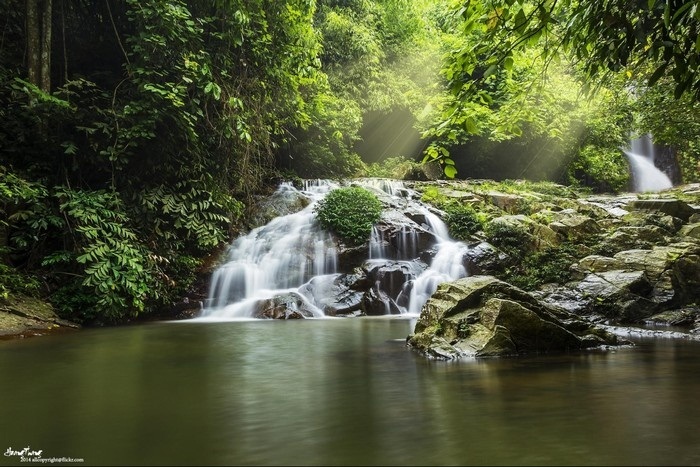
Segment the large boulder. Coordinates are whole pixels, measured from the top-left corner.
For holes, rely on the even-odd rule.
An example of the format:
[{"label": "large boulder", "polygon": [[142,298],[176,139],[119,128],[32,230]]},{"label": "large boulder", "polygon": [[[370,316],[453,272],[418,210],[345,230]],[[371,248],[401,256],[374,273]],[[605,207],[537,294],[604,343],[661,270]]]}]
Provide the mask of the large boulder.
[{"label": "large boulder", "polygon": [[469,246],[465,256],[465,266],[470,275],[489,275],[501,272],[505,269],[506,255],[488,242],[483,241]]},{"label": "large boulder", "polygon": [[334,274],[336,275],[316,276],[298,290],[327,316],[351,316],[360,313],[363,294],[370,288],[371,284],[364,274]]},{"label": "large boulder", "polygon": [[697,210],[683,201],[678,199],[668,198],[659,198],[657,199],[640,199],[629,202],[628,210],[654,211],[663,213],[680,219],[686,223]]},{"label": "large boulder", "polygon": [[423,308],[415,327],[415,332],[407,339],[408,345],[434,358],[449,359],[464,357],[478,357],[516,355],[530,353],[579,350],[607,344],[616,346],[622,342],[615,336],[563,310],[544,304],[525,292],[492,276],[471,276],[457,281],[441,284]]},{"label": "large boulder", "polygon": [[594,315],[604,316],[616,323],[637,323],[654,314],[658,308],[658,304],[649,298],[653,288],[643,271],[633,271],[613,270],[604,272],[588,274],[582,281],[577,283],[573,288],[580,298],[583,305],[577,314]]},{"label": "large boulder", "polygon": [[517,229],[525,232],[527,236],[526,244],[522,245],[522,248],[532,251],[537,251],[554,246],[558,245],[560,241],[558,234],[548,226],[540,223],[528,216],[520,214],[516,215],[504,215],[490,220],[487,226],[488,229],[494,226],[505,227]]},{"label": "large boulder", "polygon": [[616,270],[623,271],[639,271],[644,272],[652,287],[650,299],[665,309],[677,307],[700,299],[700,245],[692,242],[679,242],[667,245],[657,246],[650,250],[635,249],[623,251],[616,254],[611,258],[603,259],[599,257],[587,257],[578,262],[576,268],[583,271],[597,273]]},{"label": "large boulder", "polygon": [[571,241],[577,241],[588,237],[601,231],[601,228],[595,220],[588,216],[580,213],[572,209],[566,209],[561,211],[553,213],[553,221],[549,224],[549,228],[563,237]]}]

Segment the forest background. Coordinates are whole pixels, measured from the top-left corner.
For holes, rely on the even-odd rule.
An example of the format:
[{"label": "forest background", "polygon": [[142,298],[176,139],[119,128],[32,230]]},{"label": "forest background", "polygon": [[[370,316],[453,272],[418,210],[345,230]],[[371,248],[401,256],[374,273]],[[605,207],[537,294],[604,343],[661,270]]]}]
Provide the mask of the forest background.
[{"label": "forest background", "polygon": [[438,163],[442,177],[548,180],[602,192],[619,192],[629,188],[629,173],[622,149],[634,135],[649,133],[669,150],[677,168],[676,183],[699,182],[700,138],[700,76],[699,1],[609,0],[603,2],[503,0],[456,1],[448,0],[223,0],[200,2],[173,0],[4,0],[0,10],[0,299],[19,294],[46,297],[65,319],[92,324],[119,322],[167,307],[187,293],[207,259],[241,229],[254,199],[282,179],[376,176],[399,178],[422,176]]}]

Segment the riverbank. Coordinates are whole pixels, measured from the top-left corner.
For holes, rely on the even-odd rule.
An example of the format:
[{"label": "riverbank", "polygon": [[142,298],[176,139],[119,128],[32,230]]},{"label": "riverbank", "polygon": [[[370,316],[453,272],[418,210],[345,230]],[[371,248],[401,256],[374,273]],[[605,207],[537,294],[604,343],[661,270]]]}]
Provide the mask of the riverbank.
[{"label": "riverbank", "polygon": [[[604,195],[593,195],[555,184],[520,181],[496,182],[488,180],[408,182],[396,192],[404,196],[409,186],[413,197],[433,206],[434,213],[447,221],[451,234],[468,246],[461,261],[470,276],[489,275],[517,286],[543,303],[564,309],[591,322],[618,325],[670,325],[684,327],[688,332],[699,328],[698,288],[700,271],[700,184],[679,186],[659,193]],[[409,277],[403,263],[390,260],[383,268],[362,266],[369,253],[369,246],[347,250],[339,249],[338,272],[348,280],[339,282],[328,303],[341,303],[333,297],[353,295],[352,309],[324,306],[322,314],[355,316],[398,312],[402,304],[395,296]],[[33,336],[79,328],[76,324],[61,319],[47,303],[35,298],[11,297],[0,302],[0,335],[5,338]],[[382,234],[382,248],[405,247],[406,238],[414,238],[415,247],[421,247],[420,261],[428,261],[435,255],[434,236],[421,225],[426,221],[425,213],[407,211],[406,201],[397,204],[394,196],[384,193],[385,215],[376,227]],[[210,278],[223,251],[211,256],[187,294],[170,306],[139,315],[132,323],[160,320],[189,319],[198,316],[206,302]],[[250,218],[251,229],[280,216],[301,210],[308,204],[270,196],[260,200],[260,211],[269,214],[260,219]],[[358,285],[384,283],[390,284],[375,293]],[[521,240],[513,249],[508,246],[515,236]],[[470,212],[478,214],[472,224],[467,223]],[[399,214],[408,217],[397,223]]]},{"label": "riverbank", "polygon": [[22,296],[11,296],[0,301],[0,339],[8,339],[32,337],[45,335],[51,333],[76,331],[81,325],[61,319],[55,312],[50,304],[43,300],[37,298]]}]

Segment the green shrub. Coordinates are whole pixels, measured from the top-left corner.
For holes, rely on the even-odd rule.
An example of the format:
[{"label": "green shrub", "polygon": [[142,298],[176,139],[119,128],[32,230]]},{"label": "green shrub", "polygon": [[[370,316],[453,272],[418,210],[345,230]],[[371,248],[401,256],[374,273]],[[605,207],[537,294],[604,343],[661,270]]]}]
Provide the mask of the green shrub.
[{"label": "green shrub", "polygon": [[421,166],[421,164],[402,156],[398,156],[394,157],[390,157],[382,161],[369,164],[367,168],[367,175],[370,177],[384,178],[401,179],[405,179],[410,178],[411,174],[419,170]]},{"label": "green shrub", "polygon": [[457,240],[466,240],[472,235],[479,231],[483,228],[484,221],[482,216],[470,205],[457,205],[451,206],[447,209],[445,221],[448,226],[450,235]]},{"label": "green shrub", "polygon": [[[56,193],[61,203],[60,208],[66,219],[74,241],[76,255],[73,259],[82,275],[81,289],[86,291],[90,290],[96,299],[95,304],[107,320],[117,321],[129,314],[134,316],[144,310],[146,298],[149,294],[156,295],[154,273],[157,269],[156,262],[152,254],[141,242],[137,233],[129,227],[129,218],[124,214],[121,200],[115,192],[101,191],[81,191],[62,188]],[[44,260],[44,266],[55,262],[53,257]]]},{"label": "green shrub", "polygon": [[491,222],[485,226],[484,232],[485,232],[487,241],[504,252],[511,256],[513,260],[522,259],[528,251],[530,242],[530,237],[527,231],[521,226],[508,224],[500,222]]},{"label": "green shrub", "polygon": [[361,244],[369,238],[373,224],[378,221],[381,215],[382,207],[381,203],[373,193],[361,187],[347,187],[331,191],[326,197],[319,202],[315,209],[316,216],[322,226],[335,232],[342,238],[352,244]]},{"label": "green shrub", "polygon": [[569,178],[572,183],[577,180],[587,186],[592,186],[596,187],[598,191],[609,192],[620,192],[627,189],[630,181],[629,168],[625,157],[620,150],[601,148],[591,145],[587,145],[580,150],[577,158],[572,164],[569,169]]},{"label": "green shrub", "polygon": [[578,253],[575,245],[569,244],[564,244],[558,247],[552,247],[526,255],[524,259],[515,267],[508,270],[504,279],[516,286],[528,290],[534,290],[547,283],[554,283],[563,284],[567,282],[571,279],[571,273],[570,266],[576,261]]}]

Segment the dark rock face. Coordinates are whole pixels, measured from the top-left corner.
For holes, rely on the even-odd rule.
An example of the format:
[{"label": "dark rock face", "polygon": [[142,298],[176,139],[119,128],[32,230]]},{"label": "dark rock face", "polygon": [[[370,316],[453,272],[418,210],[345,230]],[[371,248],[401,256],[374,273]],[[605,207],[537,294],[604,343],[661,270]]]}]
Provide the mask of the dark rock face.
[{"label": "dark rock face", "polygon": [[321,276],[317,276],[299,289],[299,292],[308,298],[327,316],[350,316],[355,314],[360,311],[363,294],[369,289],[370,284],[364,275],[354,274],[339,274],[341,275]]},{"label": "dark rock face", "polygon": [[507,258],[506,255],[487,242],[481,242],[470,247],[466,254],[465,263],[467,270],[471,275],[490,275],[502,271]]},{"label": "dark rock face", "polygon": [[626,343],[610,333],[594,326],[561,309],[542,303],[527,293],[492,276],[472,276],[452,282],[441,284],[436,292],[424,306],[415,328],[415,333],[407,339],[410,346],[431,357],[443,359],[466,357],[503,356],[531,353],[579,350],[604,345],[617,345]]}]

